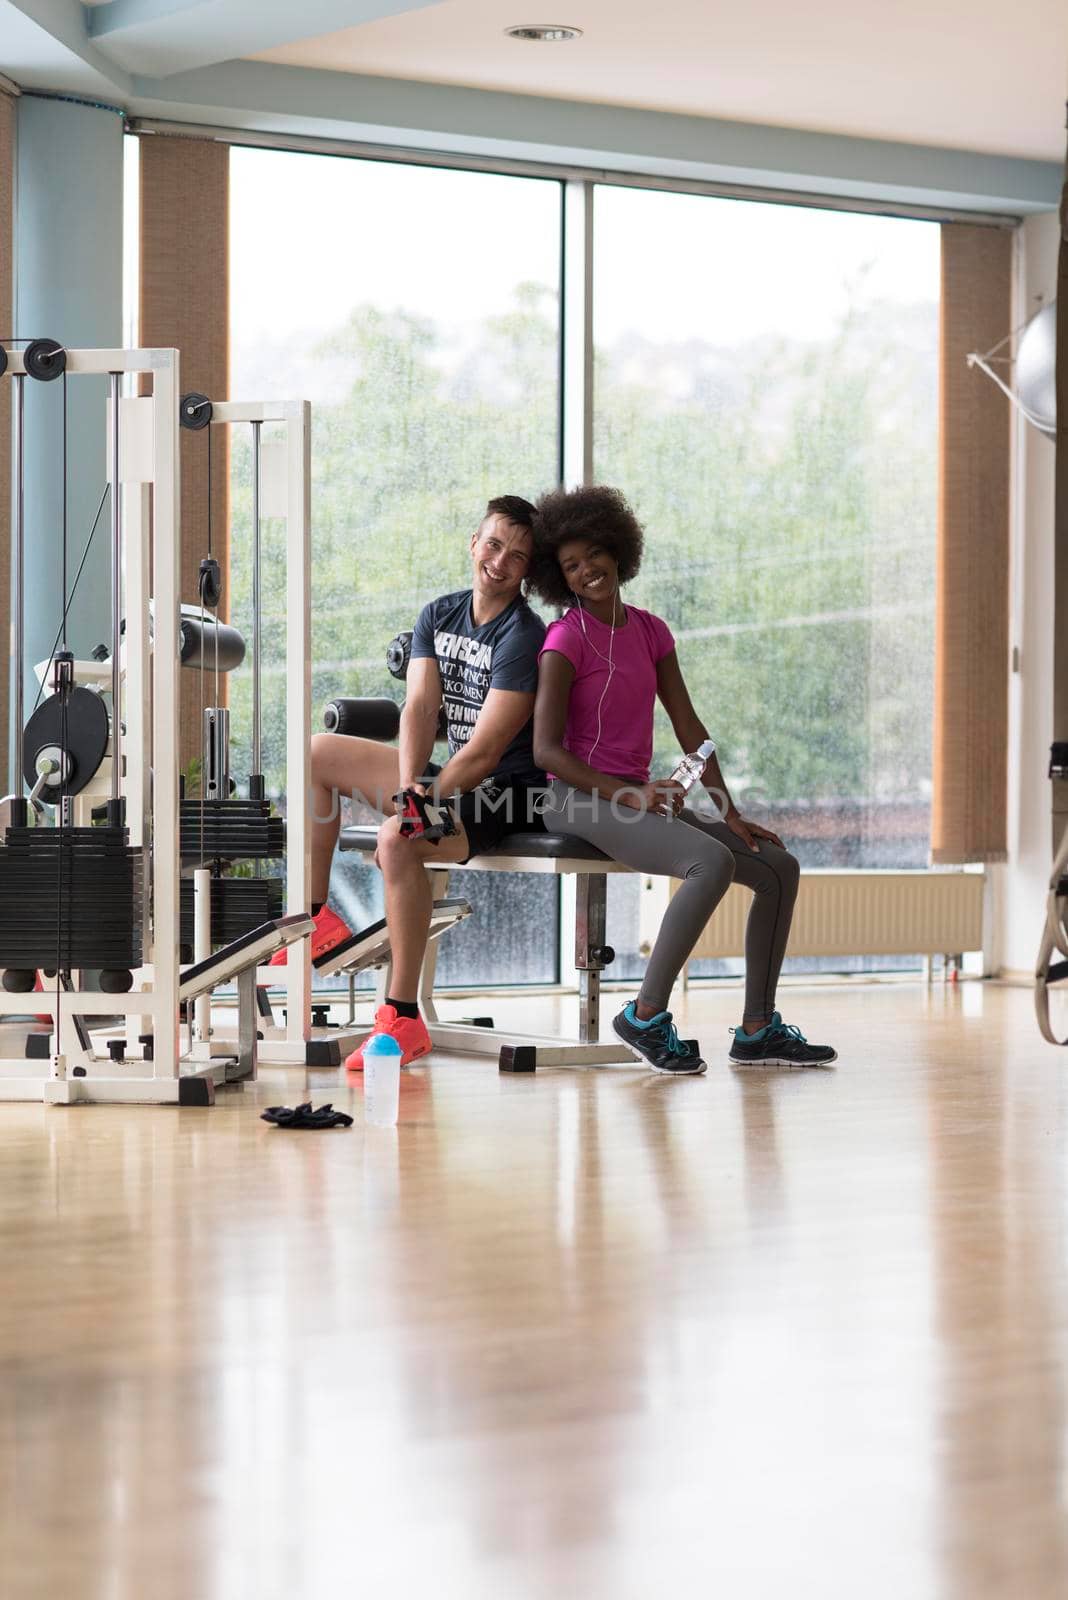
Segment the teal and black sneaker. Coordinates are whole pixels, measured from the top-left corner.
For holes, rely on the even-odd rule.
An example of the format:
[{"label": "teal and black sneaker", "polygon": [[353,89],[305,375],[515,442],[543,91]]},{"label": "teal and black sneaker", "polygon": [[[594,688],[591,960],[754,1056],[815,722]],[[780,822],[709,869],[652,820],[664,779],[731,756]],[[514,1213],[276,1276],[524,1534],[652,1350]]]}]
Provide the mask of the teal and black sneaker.
[{"label": "teal and black sneaker", "polygon": [[831,1046],[810,1044],[797,1027],[785,1024],[777,1010],[766,1027],[754,1034],[747,1034],[740,1028],[731,1030],[734,1036],[729,1055],[730,1060],[738,1066],[775,1066],[789,1068],[811,1068],[828,1066],[837,1059],[837,1053]]},{"label": "teal and black sneaker", "polygon": [[630,1002],[612,1021],[613,1031],[632,1053],[656,1072],[673,1075],[702,1074],[708,1069],[700,1055],[696,1040],[680,1041],[670,1012],[661,1012],[645,1023],[637,1019],[634,1002]]}]

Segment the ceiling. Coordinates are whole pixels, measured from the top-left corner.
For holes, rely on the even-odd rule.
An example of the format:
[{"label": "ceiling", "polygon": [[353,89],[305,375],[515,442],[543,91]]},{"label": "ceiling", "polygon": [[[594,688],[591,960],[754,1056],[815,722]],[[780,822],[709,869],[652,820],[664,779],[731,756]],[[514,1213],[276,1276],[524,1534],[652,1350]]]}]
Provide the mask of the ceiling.
[{"label": "ceiling", "polygon": [[[747,6],[724,0],[549,0],[426,0],[416,8],[258,52],[254,59],[348,73],[490,89],[1058,161],[1065,155],[1064,112],[1068,83],[1068,9],[1063,0],[832,0],[754,0]],[[560,44],[519,43],[504,36],[505,27],[530,22],[566,23],[583,29],[582,39]]]},{"label": "ceiling", "polygon": [[[0,72],[21,89],[80,98],[159,125],[243,129],[257,137],[303,137],[485,161],[501,160],[930,209],[1014,217],[1057,208],[1064,175],[1064,108],[1068,83],[1068,0],[748,0],[547,0],[551,13],[525,0],[11,0],[0,0]],[[505,27],[540,22],[570,24],[584,31],[575,42],[546,46],[507,39]]]}]

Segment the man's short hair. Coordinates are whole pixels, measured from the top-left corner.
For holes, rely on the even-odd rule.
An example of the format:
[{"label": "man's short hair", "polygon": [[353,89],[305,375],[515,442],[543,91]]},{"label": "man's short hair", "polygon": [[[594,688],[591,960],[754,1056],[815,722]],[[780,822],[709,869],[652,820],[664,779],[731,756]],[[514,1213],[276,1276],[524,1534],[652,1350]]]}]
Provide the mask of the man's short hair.
[{"label": "man's short hair", "polygon": [[483,521],[492,516],[500,516],[513,525],[527,530],[532,531],[536,514],[534,506],[524,498],[513,495],[504,495],[489,499]]}]

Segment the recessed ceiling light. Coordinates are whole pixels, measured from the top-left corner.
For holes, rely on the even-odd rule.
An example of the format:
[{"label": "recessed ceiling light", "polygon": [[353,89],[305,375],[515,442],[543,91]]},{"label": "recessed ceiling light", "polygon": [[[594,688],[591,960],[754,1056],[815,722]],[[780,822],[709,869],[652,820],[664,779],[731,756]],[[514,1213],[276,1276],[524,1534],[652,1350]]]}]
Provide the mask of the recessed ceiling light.
[{"label": "recessed ceiling light", "polygon": [[511,26],[504,30],[507,36],[517,39],[544,42],[562,42],[582,37],[582,29],[564,25],[532,25]]}]

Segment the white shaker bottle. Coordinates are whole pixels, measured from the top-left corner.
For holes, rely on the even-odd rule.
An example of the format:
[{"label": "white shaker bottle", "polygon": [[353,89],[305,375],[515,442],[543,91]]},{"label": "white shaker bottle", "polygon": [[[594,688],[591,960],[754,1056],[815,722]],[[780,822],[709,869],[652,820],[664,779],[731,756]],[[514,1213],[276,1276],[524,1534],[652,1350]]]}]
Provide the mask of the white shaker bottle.
[{"label": "white shaker bottle", "polygon": [[390,1035],[375,1034],[365,1043],[363,1051],[365,1122],[370,1126],[387,1127],[396,1125],[399,1113],[399,1094],[402,1051],[400,1044]]}]

